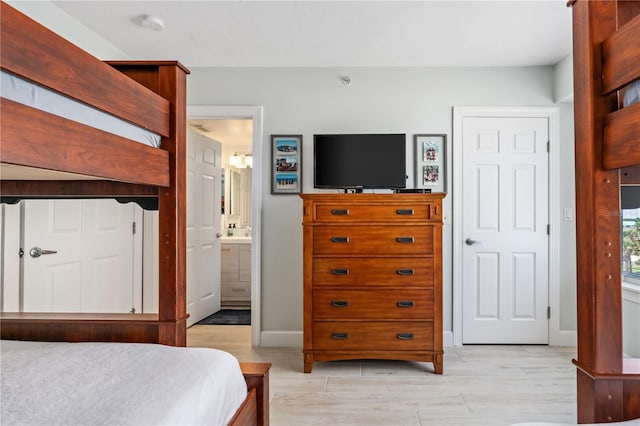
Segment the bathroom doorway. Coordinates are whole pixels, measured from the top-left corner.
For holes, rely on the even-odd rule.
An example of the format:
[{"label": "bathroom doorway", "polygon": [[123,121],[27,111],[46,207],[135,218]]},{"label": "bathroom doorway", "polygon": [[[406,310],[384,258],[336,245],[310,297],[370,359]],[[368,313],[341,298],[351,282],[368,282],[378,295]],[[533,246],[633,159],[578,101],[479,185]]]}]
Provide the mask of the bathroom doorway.
[{"label": "bathroom doorway", "polygon": [[220,315],[226,318],[235,316],[233,311],[237,311],[240,319],[250,310],[252,346],[260,346],[260,221],[261,187],[259,182],[262,146],[261,107],[233,107],[195,106],[187,108],[187,121],[188,127],[207,137],[220,142],[222,146],[221,196],[219,203],[221,225],[220,240],[221,244],[220,267],[221,289],[220,287],[221,307]]}]

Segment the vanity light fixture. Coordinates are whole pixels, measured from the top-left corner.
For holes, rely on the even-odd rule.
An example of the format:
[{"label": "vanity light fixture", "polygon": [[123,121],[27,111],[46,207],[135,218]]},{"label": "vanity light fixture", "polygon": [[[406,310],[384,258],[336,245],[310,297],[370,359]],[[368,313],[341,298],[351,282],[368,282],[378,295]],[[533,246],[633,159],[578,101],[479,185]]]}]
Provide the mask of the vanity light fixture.
[{"label": "vanity light fixture", "polygon": [[251,154],[242,155],[237,153],[235,153],[229,157],[229,165],[236,168],[252,168],[253,164],[253,159]]},{"label": "vanity light fixture", "polygon": [[240,168],[244,167],[243,166],[244,160],[237,152],[235,153],[229,157],[229,165],[233,167]]}]

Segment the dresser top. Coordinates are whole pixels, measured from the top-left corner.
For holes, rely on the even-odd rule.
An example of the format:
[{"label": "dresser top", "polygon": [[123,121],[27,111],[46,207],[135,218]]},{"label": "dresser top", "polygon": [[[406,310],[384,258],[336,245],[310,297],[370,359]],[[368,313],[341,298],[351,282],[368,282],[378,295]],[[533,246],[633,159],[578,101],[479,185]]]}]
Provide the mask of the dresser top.
[{"label": "dresser top", "polygon": [[348,202],[422,202],[435,199],[442,199],[448,194],[444,193],[385,193],[381,194],[367,193],[359,193],[355,194],[351,193],[344,194],[328,193],[303,193],[299,195],[303,200],[339,202],[341,201]]}]

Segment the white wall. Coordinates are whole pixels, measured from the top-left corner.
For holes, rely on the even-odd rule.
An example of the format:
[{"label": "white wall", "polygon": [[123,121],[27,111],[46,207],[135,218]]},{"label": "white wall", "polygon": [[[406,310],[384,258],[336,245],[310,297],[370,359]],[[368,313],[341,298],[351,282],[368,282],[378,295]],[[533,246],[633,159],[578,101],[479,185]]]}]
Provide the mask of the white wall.
[{"label": "white wall", "polygon": [[19,11],[40,23],[74,44],[100,59],[107,60],[130,59],[130,57],[121,50],[100,36],[94,31],[77,21],[61,9],[49,1],[42,1],[6,0],[6,2]]},{"label": "white wall", "polygon": [[[312,139],[314,133],[331,132],[405,132],[410,142],[414,133],[446,133],[450,144],[452,133],[452,106],[549,106],[561,101],[570,102],[570,82],[571,58],[566,58],[555,67],[509,68],[387,68],[383,69],[287,68],[221,68],[217,69],[193,68],[188,81],[188,105],[251,105],[264,107],[264,119],[262,209],[262,329],[266,331],[299,333],[302,329],[302,256],[301,201],[296,195],[270,195],[270,134],[303,134],[303,187],[305,192],[313,192],[312,171]],[[575,331],[575,227],[573,221],[562,221],[563,208],[574,206],[573,181],[573,113],[571,104],[561,104],[561,194],[560,211],[551,213],[559,216],[562,224],[561,269],[561,330]],[[99,58],[127,59],[124,53],[50,3],[8,0],[11,4]],[[452,331],[452,235],[450,222],[451,196],[445,199],[445,210],[448,220],[444,228],[444,329]],[[344,86],[338,77],[342,75],[350,75],[352,82],[351,86]],[[409,182],[413,182],[413,159],[408,157]]]},{"label": "white wall", "polygon": [[623,351],[625,355],[632,357],[639,358],[640,356],[640,292],[628,290],[624,290],[623,295]]},{"label": "white wall", "polygon": [[[304,192],[313,192],[313,134],[327,132],[405,132],[410,146],[414,133],[446,133],[451,144],[453,106],[554,106],[555,72],[554,67],[533,67],[529,68],[386,68],[382,69],[286,68],[261,68],[227,69],[193,68],[188,80],[188,104],[193,105],[258,105],[264,107],[263,176],[262,309],[262,331],[285,332],[299,332],[302,328],[302,255],[301,200],[296,195],[270,195],[270,134],[303,134],[302,174]],[[567,249],[572,243],[570,230],[574,222],[560,222],[570,231],[560,230],[565,237],[560,262],[562,269],[561,328],[575,331],[575,281],[572,277],[575,252]],[[445,199],[446,224],[444,230],[444,329],[452,331],[452,235],[450,222],[451,196]],[[551,213],[561,216],[563,207],[573,207],[573,157],[567,148],[561,154],[562,186],[561,211]],[[560,115],[563,146],[573,144],[573,120],[571,107],[563,104]],[[409,183],[413,182],[413,153],[411,149],[408,161]],[[350,75],[352,84],[344,86],[338,78],[342,75]],[[451,182],[451,174],[446,178]]]}]

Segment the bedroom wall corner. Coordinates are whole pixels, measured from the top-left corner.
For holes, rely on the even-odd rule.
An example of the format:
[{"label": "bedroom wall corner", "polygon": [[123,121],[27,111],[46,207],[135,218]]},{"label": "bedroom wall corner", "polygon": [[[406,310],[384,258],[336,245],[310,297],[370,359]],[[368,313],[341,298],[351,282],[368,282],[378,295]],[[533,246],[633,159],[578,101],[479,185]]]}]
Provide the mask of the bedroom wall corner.
[{"label": "bedroom wall corner", "polygon": [[554,66],[554,100],[556,103],[573,102],[573,58],[572,54],[569,54]]},{"label": "bedroom wall corner", "polygon": [[50,1],[36,1],[4,0],[10,5],[24,14],[37,21],[59,35],[99,58],[112,60],[119,59],[132,59],[129,55],[100,36],[93,30],[80,23],[60,8]]}]

